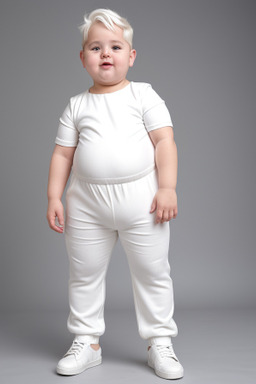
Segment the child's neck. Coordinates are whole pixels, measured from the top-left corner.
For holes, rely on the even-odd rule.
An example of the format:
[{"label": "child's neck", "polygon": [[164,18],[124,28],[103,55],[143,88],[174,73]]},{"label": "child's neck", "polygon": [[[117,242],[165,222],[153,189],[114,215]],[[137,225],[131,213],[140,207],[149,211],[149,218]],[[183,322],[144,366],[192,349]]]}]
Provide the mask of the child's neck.
[{"label": "child's neck", "polygon": [[98,94],[111,93],[120,90],[125,87],[131,82],[126,79],[125,79],[120,82],[116,84],[112,85],[104,85],[94,84],[89,90],[90,93]]}]

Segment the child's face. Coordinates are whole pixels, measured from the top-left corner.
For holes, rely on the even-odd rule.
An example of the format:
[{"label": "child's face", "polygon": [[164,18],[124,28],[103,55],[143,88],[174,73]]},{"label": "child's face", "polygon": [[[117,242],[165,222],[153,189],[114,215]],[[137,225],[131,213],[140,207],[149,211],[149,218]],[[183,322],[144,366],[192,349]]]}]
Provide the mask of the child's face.
[{"label": "child's face", "polygon": [[[115,32],[109,30],[100,22],[95,22],[91,27],[88,34],[88,38],[84,46],[84,50],[80,52],[80,57],[84,67],[92,78],[94,82],[94,87],[100,90],[107,86],[118,86],[118,84],[123,84],[127,74],[129,67],[132,67],[136,56],[136,52],[133,48],[131,51],[129,43],[123,38],[123,30],[119,27],[115,25]],[[109,65],[104,65],[104,63],[109,63]]]}]

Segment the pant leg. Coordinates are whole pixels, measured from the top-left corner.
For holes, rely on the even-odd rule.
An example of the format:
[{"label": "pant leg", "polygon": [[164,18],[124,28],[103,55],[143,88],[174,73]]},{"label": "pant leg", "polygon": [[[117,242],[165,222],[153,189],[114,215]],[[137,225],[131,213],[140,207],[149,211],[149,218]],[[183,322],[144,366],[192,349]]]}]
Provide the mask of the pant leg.
[{"label": "pant leg", "polygon": [[[141,179],[122,186],[124,190],[122,205],[116,207],[116,212],[120,212],[117,218],[117,224],[119,221],[119,237],[127,256],[131,275],[135,306],[138,328],[140,336],[144,339],[148,339],[150,345],[159,342],[162,344],[171,344],[171,336],[176,336],[178,332],[177,325],[173,319],[174,307],[173,285],[170,273],[171,268],[169,263],[168,256],[170,233],[170,229],[169,222],[155,224],[155,213],[149,214],[151,204],[158,187],[156,173],[155,171]],[[130,198],[125,200],[125,196]]]},{"label": "pant leg", "polygon": [[69,259],[69,300],[70,312],[67,323],[68,329],[70,332],[75,334],[77,339],[81,341],[88,341],[91,343],[99,343],[99,337],[105,332],[104,311],[104,307],[106,292],[106,275],[112,252],[118,237],[117,231],[105,225],[112,213],[107,196],[100,186],[88,184],[77,179],[73,176],[68,190],[66,196],[66,215],[65,234],[66,246]]}]

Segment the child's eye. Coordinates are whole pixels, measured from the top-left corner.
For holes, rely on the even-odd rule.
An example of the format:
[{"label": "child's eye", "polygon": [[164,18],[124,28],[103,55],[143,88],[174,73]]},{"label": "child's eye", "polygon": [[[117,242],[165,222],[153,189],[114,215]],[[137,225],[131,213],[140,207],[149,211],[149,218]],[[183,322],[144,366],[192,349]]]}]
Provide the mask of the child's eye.
[{"label": "child's eye", "polygon": [[113,46],[113,50],[117,50],[122,49],[118,46]]},{"label": "child's eye", "polygon": [[93,46],[92,51],[97,51],[101,48],[97,47],[94,47]]}]

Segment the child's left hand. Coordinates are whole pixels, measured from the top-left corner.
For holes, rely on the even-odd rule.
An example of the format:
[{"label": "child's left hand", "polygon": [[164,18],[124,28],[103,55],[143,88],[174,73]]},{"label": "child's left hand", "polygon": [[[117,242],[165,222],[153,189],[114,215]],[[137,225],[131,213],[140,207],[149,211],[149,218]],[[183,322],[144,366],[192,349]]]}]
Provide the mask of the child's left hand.
[{"label": "child's left hand", "polygon": [[153,213],[156,209],[156,223],[162,223],[166,221],[170,221],[172,218],[176,218],[178,212],[177,207],[177,196],[176,191],[175,189],[163,188],[159,188],[154,197],[151,207],[150,213]]}]

